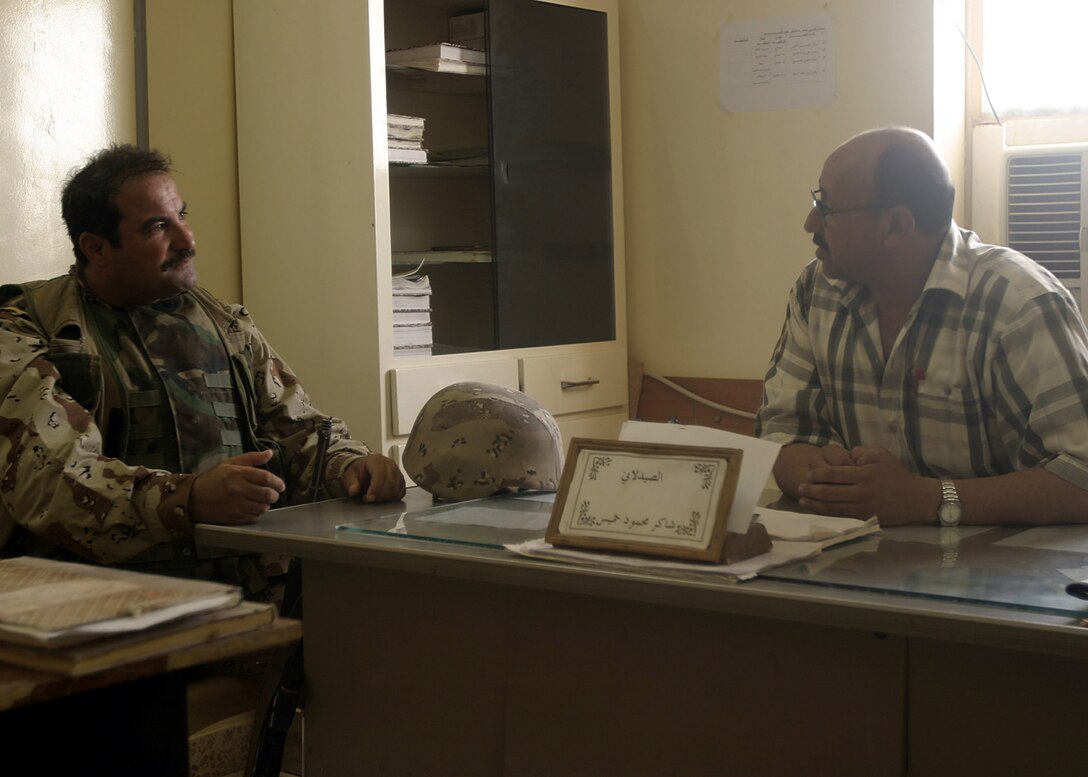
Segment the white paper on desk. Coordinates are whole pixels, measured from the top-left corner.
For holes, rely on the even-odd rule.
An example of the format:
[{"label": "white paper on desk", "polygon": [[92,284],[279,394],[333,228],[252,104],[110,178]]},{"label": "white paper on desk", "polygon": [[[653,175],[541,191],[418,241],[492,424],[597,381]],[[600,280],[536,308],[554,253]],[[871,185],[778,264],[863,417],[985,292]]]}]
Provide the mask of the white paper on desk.
[{"label": "white paper on desk", "polygon": [[878,531],[880,527],[876,517],[865,520],[841,517],[799,513],[760,507],[755,510],[755,516],[764,526],[773,540],[814,543],[818,544],[821,548]]},{"label": "white paper on desk", "polygon": [[727,522],[727,529],[732,532],[745,533],[767,482],[781,446],[777,443],[713,428],[675,424],[625,421],[618,438],[624,441],[712,447],[736,448],[743,451],[739,478]]},{"label": "white paper on desk", "polygon": [[1065,525],[1032,528],[993,543],[994,546],[1022,547],[1046,550],[1064,551],[1082,553],[1088,553],[1088,526],[1082,525]]},{"label": "white paper on desk", "polygon": [[532,558],[541,558],[599,567],[613,567],[654,571],[677,571],[703,573],[739,580],[747,580],[768,569],[815,555],[821,550],[816,543],[773,542],[772,551],[733,564],[719,565],[688,561],[657,559],[593,550],[578,550],[571,548],[554,546],[542,539],[536,539],[525,542],[505,545],[507,550]]}]

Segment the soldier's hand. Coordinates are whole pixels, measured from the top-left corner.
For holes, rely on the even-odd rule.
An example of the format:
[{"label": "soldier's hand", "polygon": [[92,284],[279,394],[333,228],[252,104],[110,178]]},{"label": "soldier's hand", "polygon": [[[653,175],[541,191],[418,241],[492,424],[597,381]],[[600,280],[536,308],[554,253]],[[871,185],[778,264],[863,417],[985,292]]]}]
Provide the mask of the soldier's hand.
[{"label": "soldier's hand", "polygon": [[279,477],[261,467],[271,459],[272,451],[247,453],[224,460],[213,468],[197,476],[193,483],[190,499],[190,517],[193,522],[228,525],[252,524],[274,504],[285,489],[285,484]]},{"label": "soldier's hand", "polygon": [[398,500],[404,497],[406,491],[404,478],[400,469],[392,460],[381,454],[373,453],[365,457],[353,461],[344,472],[341,479],[348,496],[361,496],[364,502],[378,502]]}]

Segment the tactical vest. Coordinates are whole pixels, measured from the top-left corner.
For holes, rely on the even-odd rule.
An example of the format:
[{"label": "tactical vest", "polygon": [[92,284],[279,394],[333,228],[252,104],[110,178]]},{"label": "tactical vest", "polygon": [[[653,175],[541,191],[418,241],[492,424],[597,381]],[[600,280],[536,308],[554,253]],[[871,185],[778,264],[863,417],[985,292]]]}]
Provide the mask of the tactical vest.
[{"label": "tactical vest", "polygon": [[[163,469],[166,461],[143,453],[127,459],[125,455],[129,448],[154,435],[156,430],[132,421],[138,408],[161,407],[169,416],[171,405],[165,389],[128,391],[112,349],[87,309],[78,280],[71,274],[47,280],[0,286],[0,306],[22,295],[26,311],[47,340],[48,358],[61,375],[60,386],[91,414],[104,437],[109,433],[109,447],[125,464]],[[232,390],[237,403],[215,403],[215,413],[234,416],[240,406],[243,417],[237,419],[238,433],[221,440],[227,456],[272,447],[277,449],[271,468],[281,474],[277,445],[257,439],[254,379],[250,365],[250,348],[235,311],[244,314],[244,308],[227,306],[199,287],[188,292],[211,322],[227,355],[228,369],[205,374],[206,385]],[[135,564],[150,562],[169,564],[168,574],[183,574],[201,558],[234,554],[219,552],[211,553],[195,546],[190,539],[153,546],[130,561]]]}]

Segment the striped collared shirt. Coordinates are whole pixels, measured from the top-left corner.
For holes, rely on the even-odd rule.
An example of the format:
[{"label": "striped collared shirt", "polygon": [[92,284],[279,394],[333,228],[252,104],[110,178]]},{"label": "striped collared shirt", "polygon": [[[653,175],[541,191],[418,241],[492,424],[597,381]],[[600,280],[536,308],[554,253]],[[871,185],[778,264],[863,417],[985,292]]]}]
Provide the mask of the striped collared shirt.
[{"label": "striped collared shirt", "polygon": [[817,259],[808,264],[791,291],[785,324],[765,379],[763,402],[758,414],[757,435],[776,442],[875,446],[888,449],[910,470],[926,476],[981,478],[1041,465],[1069,482],[1088,489],[1088,334],[1072,296],[1052,275],[1028,258],[1009,249],[982,244],[975,235],[952,224],[927,281],[885,361],[875,305],[864,286],[826,277]]}]

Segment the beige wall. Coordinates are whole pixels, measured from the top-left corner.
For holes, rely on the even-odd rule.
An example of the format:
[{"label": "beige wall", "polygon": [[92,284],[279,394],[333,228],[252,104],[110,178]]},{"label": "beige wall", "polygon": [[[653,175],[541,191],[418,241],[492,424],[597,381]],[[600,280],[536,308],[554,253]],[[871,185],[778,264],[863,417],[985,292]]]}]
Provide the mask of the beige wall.
[{"label": "beige wall", "polygon": [[197,241],[197,263],[200,284],[227,301],[242,300],[238,216],[237,160],[235,138],[232,3],[228,0],[146,0],[147,19],[149,143],[169,153],[174,163],[179,190],[187,202]]},{"label": "beige wall", "polygon": [[[811,241],[801,228],[825,154],[855,132],[886,124],[907,124],[935,134],[957,172],[963,164],[963,50],[947,8],[962,8],[962,0],[674,0],[620,0],[620,22],[629,338],[630,353],[652,372],[675,375],[761,378],[780,328],[786,295],[795,276],[812,255]],[[228,299],[239,299],[230,0],[148,0],[151,140],[173,154],[198,232],[202,283]],[[836,26],[837,98],[823,108],[728,114],[718,106],[719,31],[729,21],[818,12],[830,12]]]},{"label": "beige wall", "polygon": [[[629,345],[631,354],[650,371],[668,375],[761,378],[780,328],[787,292],[800,269],[813,256],[810,237],[801,230],[825,155],[851,134],[876,126],[904,123],[932,133],[935,127],[934,48],[934,0],[834,0],[822,3],[793,0],[713,0],[695,1],[621,0],[621,43]],[[837,47],[837,98],[823,108],[728,114],[718,105],[719,31],[729,21],[818,12],[823,9],[834,18]],[[963,81],[962,55],[955,65],[943,64],[938,82]],[[958,137],[942,138],[942,144],[962,160],[962,128]],[[963,100],[945,110],[962,111]]]},{"label": "beige wall", "polygon": [[14,282],[61,275],[75,260],[60,215],[60,193],[66,176],[94,151],[112,141],[132,142],[136,135],[132,0],[53,0],[47,3],[29,3],[24,0],[0,0],[0,241],[0,282]]},{"label": "beige wall", "polygon": [[[810,240],[801,227],[825,155],[849,135],[872,126],[903,123],[934,133],[958,170],[963,160],[963,53],[945,8],[962,6],[962,0],[834,0],[824,3],[786,0],[621,0],[620,42],[623,115],[629,342],[631,354],[651,371],[671,375],[761,378],[781,324],[787,290],[812,253]],[[237,219],[231,4],[229,0],[148,0],[150,142],[171,153],[197,231],[201,283],[228,300],[241,299]],[[718,106],[719,32],[730,21],[817,12],[830,12],[836,26],[837,98],[823,108],[728,114]],[[57,266],[68,262],[54,215],[36,213],[28,219],[35,232],[17,247],[10,236],[26,230],[0,225],[1,262],[28,255],[49,255]],[[49,147],[59,146],[71,157],[72,145],[43,134],[47,186],[63,163]],[[130,72],[117,67],[106,74],[107,83],[128,85]],[[21,73],[25,54],[14,52],[3,67]],[[129,2],[98,0],[91,6],[131,8]],[[15,151],[16,170],[27,170],[28,153]],[[55,191],[35,193],[35,202],[54,202]],[[0,0],[0,11],[24,5],[17,0]],[[124,138],[114,121],[109,136]],[[5,134],[2,150],[10,155],[11,142]],[[18,269],[26,277],[45,274]]]}]

